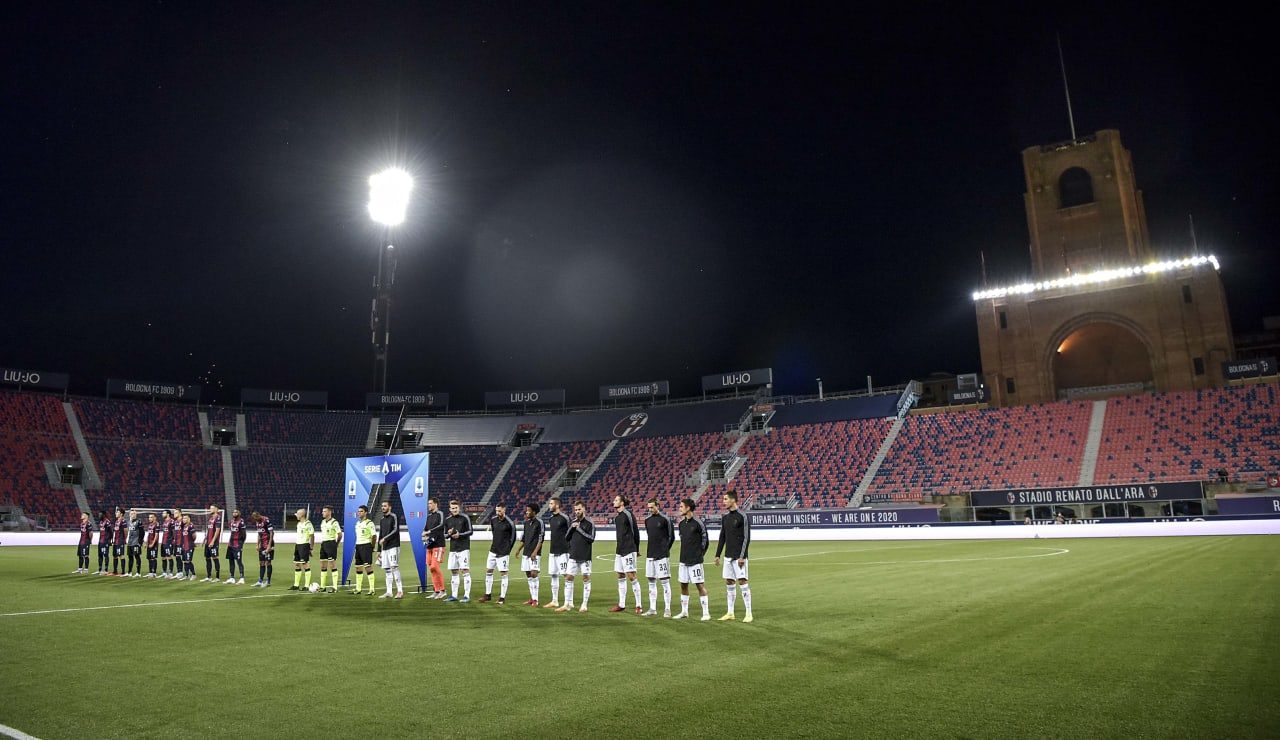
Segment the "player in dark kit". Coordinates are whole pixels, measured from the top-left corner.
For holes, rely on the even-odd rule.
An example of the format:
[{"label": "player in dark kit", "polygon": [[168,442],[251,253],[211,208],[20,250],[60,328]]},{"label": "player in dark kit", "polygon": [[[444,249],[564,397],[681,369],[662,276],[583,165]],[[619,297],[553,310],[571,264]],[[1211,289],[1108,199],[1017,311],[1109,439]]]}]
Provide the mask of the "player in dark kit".
[{"label": "player in dark kit", "polygon": [[647,503],[648,515],[644,521],[648,540],[646,556],[646,577],[648,584],[649,608],[645,616],[656,616],[658,585],[660,580],[664,598],[664,617],[671,617],[670,550],[675,538],[675,527],[671,519],[661,512],[656,499],[650,498]]},{"label": "player in dark kit", "polygon": [[175,520],[170,511],[166,509],[163,513],[163,519],[160,525],[161,544],[160,549],[161,571],[161,577],[169,579],[174,577],[173,561],[174,545],[176,539]]},{"label": "player in dark kit", "polygon": [[521,541],[517,545],[517,553],[521,554],[521,570],[525,572],[529,588],[530,598],[523,605],[538,606],[539,592],[539,563],[543,540],[544,526],[538,517],[539,507],[535,504],[527,504],[526,509],[526,517]]},{"label": "player in dark kit", "polygon": [[119,576],[125,576],[125,554],[128,532],[128,526],[123,508],[117,507],[115,513],[113,546],[112,551],[112,575]]},{"label": "player in dark kit", "polygon": [[182,578],[195,581],[195,572],[193,559],[196,541],[196,527],[189,515],[183,514],[179,531],[179,545],[181,549],[181,558]]},{"label": "player in dark kit", "polygon": [[565,591],[565,604],[555,610],[559,612],[568,612],[574,608],[573,598],[574,594],[574,575],[582,574],[583,580],[583,598],[580,612],[587,612],[591,588],[590,577],[591,569],[592,547],[596,535],[594,523],[586,517],[585,505],[577,501],[573,507],[575,518],[570,524],[569,539],[569,558],[570,562]]},{"label": "player in dark kit", "polygon": [[114,538],[114,530],[113,521],[108,511],[103,509],[99,514],[98,553],[98,569],[94,574],[99,575],[109,575],[110,553],[111,543]]},{"label": "player in dark kit", "polygon": [[[445,532],[450,544],[448,567],[451,572],[451,595],[444,600],[451,602],[468,602],[472,579],[469,570],[469,552],[472,527],[471,518],[461,512],[461,503],[453,499],[450,503],[450,515],[444,522]],[[462,599],[457,598],[460,578],[464,586]]]},{"label": "player in dark kit", "polygon": [[445,516],[439,507],[439,500],[436,496],[428,499],[428,512],[422,535],[422,540],[426,547],[426,559],[432,583],[432,591],[427,594],[427,598],[442,599],[449,595],[445,589],[442,568],[442,560],[444,556],[446,539],[444,532],[444,524]]},{"label": "player in dark kit", "polygon": [[493,575],[495,568],[500,574],[500,592],[497,604],[504,604],[508,585],[508,576],[511,551],[514,545],[516,530],[515,524],[506,514],[506,504],[495,504],[495,513],[491,521],[492,541],[486,564],[486,573],[485,594],[478,600],[485,603],[492,600]]},{"label": "player in dark kit", "polygon": [[206,576],[201,582],[220,582],[220,563],[219,552],[222,530],[222,524],[220,510],[216,505],[210,505],[208,511],[209,518],[204,539],[204,556],[206,568]]},{"label": "player in dark kit", "polygon": [[90,555],[89,553],[92,542],[93,526],[92,519],[88,513],[82,512],[79,524],[79,537],[77,549],[78,565],[73,574],[84,574],[89,572]]},{"label": "player in dark kit", "polygon": [[130,509],[129,513],[127,538],[128,558],[126,573],[129,577],[141,577],[142,523],[135,510]]},{"label": "player in dark kit", "polygon": [[400,546],[399,521],[398,517],[392,510],[390,502],[382,501],[382,518],[379,522],[379,527],[377,545],[380,552],[380,563],[385,572],[386,592],[378,598],[393,598],[392,587],[395,587],[394,599],[403,599],[403,588],[398,559]]},{"label": "player in dark kit", "polygon": [[690,582],[695,584],[699,593],[702,612],[701,621],[710,621],[708,593],[705,586],[704,561],[705,553],[709,546],[709,540],[705,526],[694,514],[696,504],[692,499],[686,498],[681,501],[681,519],[678,527],[681,544],[679,567],[679,578],[681,589],[681,611],[673,618],[678,619],[687,619],[689,599],[688,590]]},{"label": "player in dark kit", "polygon": [[144,578],[157,578],[157,563],[159,551],[160,533],[160,526],[154,513],[150,513],[145,527],[144,541],[148,566],[148,572]]},{"label": "player in dark kit", "polygon": [[551,600],[543,608],[559,608],[558,602],[561,578],[568,574],[568,537],[572,521],[562,509],[562,501],[557,497],[553,497],[548,504],[550,515],[546,528],[550,545],[548,567],[551,583]]},{"label": "player in dark kit", "polygon": [[719,621],[734,621],[735,585],[742,596],[745,612],[743,623],[753,622],[751,594],[748,583],[748,552],[750,541],[750,525],[744,514],[738,510],[738,496],[736,490],[730,490],[723,495],[723,502],[727,511],[722,518],[721,530],[716,553],[716,564],[720,565],[722,550],[725,557],[722,575],[725,579],[727,594],[727,612]]},{"label": "player in dark kit", "polygon": [[253,512],[251,517],[255,523],[257,531],[257,546],[259,558],[259,578],[254,587],[270,587],[272,572],[272,563],[274,555],[274,531],[273,526],[269,518],[257,512]]},{"label": "player in dark kit", "polygon": [[[229,578],[223,583],[230,584],[244,585],[243,547],[246,539],[246,524],[239,509],[232,511],[232,517],[227,526],[228,536],[227,558],[229,567]],[[237,582],[237,565],[239,572],[239,579]]]},{"label": "player in dark kit", "polygon": [[637,576],[640,535],[637,522],[629,507],[629,501],[626,496],[618,495],[612,500],[616,513],[614,520],[616,535],[616,549],[614,569],[618,578],[618,604],[610,612],[621,612],[626,610],[627,584],[629,580],[634,595],[636,615],[642,614],[641,591]]}]

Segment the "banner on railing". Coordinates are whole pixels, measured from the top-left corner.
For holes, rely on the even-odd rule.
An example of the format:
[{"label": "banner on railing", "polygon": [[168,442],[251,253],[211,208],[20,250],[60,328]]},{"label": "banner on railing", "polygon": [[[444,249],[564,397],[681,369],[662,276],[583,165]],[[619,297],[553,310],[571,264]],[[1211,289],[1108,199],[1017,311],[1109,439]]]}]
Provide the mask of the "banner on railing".
[{"label": "banner on railing", "polygon": [[1204,497],[1203,482],[1199,481],[1174,482],[1101,486],[1088,486],[1049,488],[1034,488],[973,491],[970,496],[974,507],[1022,505],[1079,504],[1161,500],[1176,500],[1199,499]]}]

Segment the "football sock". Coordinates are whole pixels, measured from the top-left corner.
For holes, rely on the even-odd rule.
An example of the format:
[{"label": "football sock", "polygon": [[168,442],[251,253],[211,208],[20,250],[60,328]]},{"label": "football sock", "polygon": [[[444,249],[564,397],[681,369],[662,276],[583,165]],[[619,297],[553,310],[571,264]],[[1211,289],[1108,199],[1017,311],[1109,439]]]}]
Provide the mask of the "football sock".
[{"label": "football sock", "polygon": [[457,599],[460,582],[460,576],[454,573],[451,577],[451,596]]},{"label": "football sock", "polygon": [[640,584],[638,579],[630,581],[636,607],[638,608],[642,606],[641,589]]},{"label": "football sock", "polygon": [[625,607],[626,599],[626,579],[621,577],[618,581],[618,607]]},{"label": "football sock", "polygon": [[268,582],[271,580],[273,572],[273,563],[268,562],[266,566],[266,581]]},{"label": "football sock", "polygon": [[658,593],[656,581],[650,581],[648,585],[649,600],[650,610],[656,610],[657,600],[657,593]]},{"label": "football sock", "polygon": [[681,606],[680,613],[685,613],[686,615],[688,611],[689,601],[689,595],[681,595],[680,600]]},{"label": "football sock", "polygon": [[469,572],[463,576],[464,598],[469,598],[470,593],[472,585],[472,578]]},{"label": "football sock", "polygon": [[566,581],[564,589],[565,597],[563,604],[565,606],[573,605],[574,587],[574,581]]},{"label": "football sock", "polygon": [[744,608],[747,613],[751,613],[752,609],[751,602],[751,594],[748,584],[741,584],[739,587],[739,591],[742,597]]},{"label": "football sock", "polygon": [[700,596],[700,603],[703,615],[709,615],[709,596],[702,595],[704,596]]},{"label": "football sock", "polygon": [[312,572],[310,568],[307,568],[304,572],[304,587],[310,587],[312,580]]},{"label": "football sock", "polygon": [[302,571],[295,569],[294,578],[293,584],[295,588],[300,586],[302,577]]},{"label": "football sock", "polygon": [[560,587],[560,576],[556,575],[552,575],[550,581],[551,593],[553,602],[558,602]]},{"label": "football sock", "polygon": [[400,569],[397,567],[392,569],[392,573],[394,578],[396,592],[400,592],[403,591],[403,584]]},{"label": "football sock", "polygon": [[583,596],[581,606],[586,609],[591,591],[591,581],[585,581],[583,585]]},{"label": "football sock", "polygon": [[730,614],[734,613],[736,597],[736,585],[729,585],[726,590],[727,592],[727,606],[726,613]]},{"label": "football sock", "polygon": [[364,574],[358,570],[355,575],[355,590],[358,591],[362,590],[364,578]]},{"label": "football sock", "polygon": [[486,596],[492,595],[493,577],[492,573],[487,573],[485,579],[485,592]]},{"label": "football sock", "polygon": [[665,611],[670,611],[672,603],[672,595],[670,579],[662,579],[662,584],[664,608]]},{"label": "football sock", "polygon": [[504,599],[507,593],[509,581],[509,577],[507,574],[503,574],[500,579],[500,598]]},{"label": "football sock", "polygon": [[214,567],[214,575],[213,577],[220,580],[220,559],[216,559],[213,561]]}]

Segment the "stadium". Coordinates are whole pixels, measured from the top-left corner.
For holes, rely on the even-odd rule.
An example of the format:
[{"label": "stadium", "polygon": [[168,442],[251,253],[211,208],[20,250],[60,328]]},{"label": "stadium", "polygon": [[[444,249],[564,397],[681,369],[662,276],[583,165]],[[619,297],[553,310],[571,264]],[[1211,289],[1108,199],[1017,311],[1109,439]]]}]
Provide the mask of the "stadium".
[{"label": "stadium", "polygon": [[[501,293],[587,295],[564,315],[516,300],[486,318],[442,311],[426,333],[398,331],[395,382],[388,384],[392,316],[431,311],[424,274],[396,283],[397,263],[454,264],[405,249],[412,179],[398,168],[370,177],[368,211],[379,239],[369,322],[316,312],[303,339],[263,352],[254,338],[288,325],[289,277],[266,284],[279,301],[236,312],[272,258],[229,258],[233,277],[175,270],[160,277],[234,320],[146,335],[147,355],[111,323],[105,359],[67,326],[95,327],[93,313],[133,327],[143,280],[123,280],[64,313],[42,303],[31,326],[5,320],[13,335],[55,337],[0,348],[0,738],[165,738],[245,734],[401,737],[1277,737],[1280,727],[1272,690],[1280,665],[1272,640],[1280,623],[1280,420],[1275,317],[1251,335],[1229,316],[1226,271],[1240,252],[1173,246],[1152,234],[1130,154],[1115,128],[1077,133],[1074,117],[1065,141],[1019,136],[1030,269],[981,263],[981,280],[927,330],[975,337],[970,372],[913,371],[897,383],[799,391],[791,348],[813,331],[785,312],[827,283],[869,292],[849,312],[869,355],[915,357],[896,346],[937,337],[894,310],[938,290],[921,272],[964,274],[943,257],[928,268],[859,253],[804,268],[799,291],[782,289],[792,266],[652,239],[654,283],[612,281],[616,254],[540,272],[519,261],[525,242],[475,240],[475,263],[503,263],[463,304],[471,312]],[[617,573],[618,499],[629,500],[641,560],[650,544],[646,504],[675,521],[685,508],[707,535],[705,594],[641,574],[635,591]],[[486,551],[556,518],[552,500],[583,509],[593,597],[546,570],[485,575]],[[166,514],[187,513],[188,579],[131,554],[133,527],[113,529],[113,511]],[[440,592],[427,569],[428,500],[456,504],[474,534],[464,593],[446,567]],[[154,359],[219,344],[253,369],[228,389],[210,373],[156,378]],[[590,202],[538,197],[509,210],[536,228],[563,221],[589,234],[619,226]],[[401,539],[402,595],[378,566],[366,591],[351,571],[357,538],[376,528]],[[313,554],[298,571],[288,553],[299,539],[333,532],[339,520],[338,584],[325,589]],[[279,119],[245,134],[260,162],[285,162],[287,141],[307,140],[307,126]],[[719,286],[674,277],[681,248],[749,268]],[[229,24],[228,48],[256,32],[312,61],[279,25],[283,9]],[[351,17],[318,5],[297,38],[329,38]],[[681,218],[667,193],[633,207],[644,229]],[[231,512],[274,523],[275,563],[262,557],[264,524],[231,534]],[[732,574],[735,532],[750,544],[750,586]],[[298,218],[353,241],[355,230],[318,209]],[[372,334],[373,381],[353,388],[344,368],[364,363]],[[496,141],[519,126],[479,105],[497,124],[469,136]],[[590,126],[646,142],[646,130],[603,118]],[[508,384],[491,361],[509,355],[530,380]],[[204,219],[227,204],[205,191],[190,207]],[[547,126],[530,113],[530,139],[555,139],[563,120]],[[813,28],[783,24],[807,39],[772,58],[804,57]],[[674,296],[724,290],[734,301],[683,302]],[[228,577],[231,545],[243,545],[244,578]],[[698,537],[672,541],[669,567],[690,553]],[[586,356],[617,344],[617,364],[591,365]],[[253,241],[293,232],[275,223],[251,231]],[[244,133],[239,112],[206,128]],[[702,79],[694,61],[672,65],[678,79]],[[475,381],[448,393],[435,371]],[[200,558],[212,531],[224,557]],[[575,34],[627,45],[588,25]],[[524,59],[508,37],[501,65]],[[495,74],[506,97],[523,79]],[[659,19],[660,48],[679,24]],[[717,165],[712,189],[735,190]],[[708,344],[735,344],[735,352],[696,353]],[[629,182],[618,198],[655,194]],[[468,220],[434,202],[436,218]],[[183,87],[179,74],[145,90]],[[696,86],[694,119],[711,90]],[[294,247],[305,263],[333,258]],[[495,218],[464,226],[488,235]],[[627,96],[655,87],[645,74]],[[741,59],[736,39],[717,53]],[[286,197],[253,212],[285,210]],[[477,186],[468,197],[502,199]]]}]

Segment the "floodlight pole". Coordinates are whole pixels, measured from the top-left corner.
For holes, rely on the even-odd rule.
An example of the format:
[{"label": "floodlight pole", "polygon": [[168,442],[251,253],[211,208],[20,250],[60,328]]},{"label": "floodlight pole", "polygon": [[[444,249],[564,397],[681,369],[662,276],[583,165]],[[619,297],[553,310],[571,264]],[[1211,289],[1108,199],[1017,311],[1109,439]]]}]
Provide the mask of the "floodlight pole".
[{"label": "floodlight pole", "polygon": [[[379,247],[378,271],[374,281],[375,294],[371,318],[372,340],[374,352],[374,384],[382,394],[386,392],[387,383],[391,306],[396,264],[396,258],[393,245],[386,244]],[[384,231],[384,236],[389,236],[389,229]],[[383,242],[389,241],[384,237]]]}]

